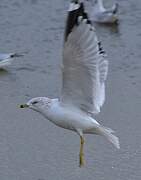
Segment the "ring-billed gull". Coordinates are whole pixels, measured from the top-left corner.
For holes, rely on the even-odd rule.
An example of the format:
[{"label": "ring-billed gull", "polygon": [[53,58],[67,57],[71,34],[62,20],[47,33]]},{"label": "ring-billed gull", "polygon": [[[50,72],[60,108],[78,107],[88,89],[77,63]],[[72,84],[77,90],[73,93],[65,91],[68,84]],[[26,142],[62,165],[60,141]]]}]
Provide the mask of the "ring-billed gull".
[{"label": "ring-billed gull", "polygon": [[93,4],[92,9],[91,7],[90,19],[95,22],[100,23],[117,23],[118,19],[117,15],[118,7],[118,3],[116,2],[111,8],[105,9],[104,5],[103,4],[103,0],[96,0]]},{"label": "ring-billed gull", "polygon": [[3,68],[10,65],[15,57],[19,57],[24,55],[16,53],[15,53],[0,53],[0,68]]},{"label": "ring-billed gull", "polygon": [[106,60],[102,51],[101,44],[98,42],[95,30],[90,21],[88,20],[87,15],[84,11],[84,7],[83,3],[77,3],[76,1],[71,3],[69,10],[66,29],[64,46],[63,53],[63,78],[62,93],[60,99],[52,99],[45,97],[37,97],[30,100],[27,103],[20,106],[22,108],[29,108],[42,114],[46,118],[58,126],[67,129],[74,131],[80,136],[80,154],[79,158],[80,168],[84,163],[84,156],[83,152],[84,138],[84,133],[93,134],[97,134],[105,137],[109,141],[117,148],[120,148],[118,138],[114,135],[112,130],[101,125],[92,117],[96,114],[100,112],[100,108],[103,104],[105,99],[105,82],[107,74],[108,68],[108,61]]}]

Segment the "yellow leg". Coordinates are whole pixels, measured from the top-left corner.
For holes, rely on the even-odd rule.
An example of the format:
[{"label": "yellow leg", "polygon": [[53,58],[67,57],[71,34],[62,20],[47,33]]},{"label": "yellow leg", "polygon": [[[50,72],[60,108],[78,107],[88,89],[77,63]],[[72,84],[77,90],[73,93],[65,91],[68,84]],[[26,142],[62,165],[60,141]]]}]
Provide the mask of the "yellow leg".
[{"label": "yellow leg", "polygon": [[84,166],[84,156],[83,149],[84,143],[84,139],[81,135],[80,138],[80,148],[79,161],[79,165],[80,167]]}]

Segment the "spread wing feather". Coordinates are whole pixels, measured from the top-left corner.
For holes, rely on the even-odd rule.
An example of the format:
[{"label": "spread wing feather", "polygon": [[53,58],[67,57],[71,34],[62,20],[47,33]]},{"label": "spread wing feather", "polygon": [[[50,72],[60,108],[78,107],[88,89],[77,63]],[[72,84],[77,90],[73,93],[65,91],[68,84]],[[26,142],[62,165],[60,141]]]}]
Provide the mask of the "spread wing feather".
[{"label": "spread wing feather", "polygon": [[107,74],[108,68],[108,63],[104,56],[100,53],[99,46],[99,42],[98,42],[95,30],[90,23],[88,19],[84,19],[82,15],[78,17],[77,25],[74,25],[72,30],[68,36],[66,41],[64,45],[63,58],[63,78],[62,95],[61,102],[74,105],[83,110],[90,113],[96,113],[100,112],[100,108],[103,104],[105,99],[105,82]]}]

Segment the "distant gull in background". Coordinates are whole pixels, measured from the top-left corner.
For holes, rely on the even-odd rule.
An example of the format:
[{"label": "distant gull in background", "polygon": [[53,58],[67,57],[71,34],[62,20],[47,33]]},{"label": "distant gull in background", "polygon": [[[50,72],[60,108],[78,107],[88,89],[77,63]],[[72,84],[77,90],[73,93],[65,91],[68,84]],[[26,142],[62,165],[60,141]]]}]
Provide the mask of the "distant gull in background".
[{"label": "distant gull in background", "polygon": [[7,66],[11,65],[11,64],[14,59],[14,58],[23,56],[23,54],[13,53],[0,53],[0,68],[5,68]]},{"label": "distant gull in background", "polygon": [[109,128],[102,126],[92,117],[96,114],[100,112],[100,108],[103,104],[105,100],[105,81],[107,76],[108,66],[108,62],[105,58],[103,49],[100,42],[98,42],[95,30],[87,16],[84,10],[84,4],[76,1],[72,1],[70,5],[66,26],[64,47],[63,52],[63,68],[62,72],[63,76],[62,91],[60,98],[56,99],[52,99],[45,97],[37,97],[30,100],[27,103],[20,106],[22,108],[29,108],[40,113],[47,119],[54,123],[56,125],[60,127],[74,131],[80,136],[80,145],[79,162],[80,168],[84,163],[84,155],[83,151],[84,141],[84,134],[95,134],[103,136],[117,148],[120,148],[118,137],[112,134],[114,131]]},{"label": "distant gull in background", "polygon": [[91,8],[90,18],[93,22],[102,23],[106,23],[104,24],[108,23],[110,24],[114,23],[117,23],[118,21],[117,13],[118,9],[118,3],[116,2],[111,8],[105,9],[104,5],[103,4],[103,0],[95,0],[95,2],[93,2],[93,4]]}]

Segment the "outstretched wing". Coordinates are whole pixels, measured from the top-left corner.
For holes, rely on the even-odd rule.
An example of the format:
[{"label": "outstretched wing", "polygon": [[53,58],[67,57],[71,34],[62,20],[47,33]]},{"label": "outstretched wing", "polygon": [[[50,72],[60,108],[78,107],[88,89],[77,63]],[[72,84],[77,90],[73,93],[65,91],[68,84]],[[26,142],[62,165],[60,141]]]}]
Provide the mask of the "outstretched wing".
[{"label": "outstretched wing", "polygon": [[[74,105],[83,110],[90,113],[97,113],[100,111],[100,107],[103,105],[105,98],[105,82],[107,74],[108,68],[108,63],[105,59],[99,43],[97,39],[96,33],[94,27],[92,27],[91,23],[88,19],[85,12],[81,12],[81,16],[77,15],[73,25],[70,33],[68,33],[68,36],[64,45],[63,58],[63,78],[62,95],[61,102]],[[82,11],[81,6],[84,4],[82,3],[79,4],[78,10],[79,12],[79,7]]]}]

